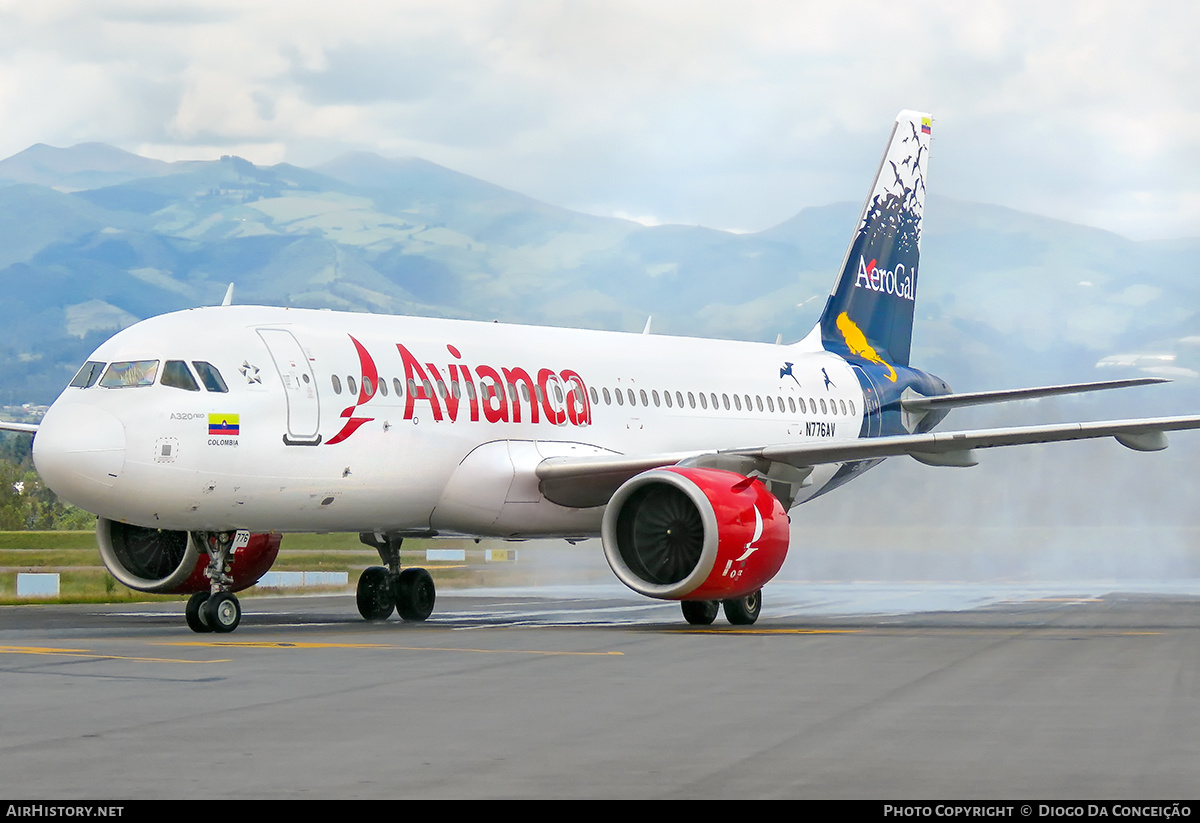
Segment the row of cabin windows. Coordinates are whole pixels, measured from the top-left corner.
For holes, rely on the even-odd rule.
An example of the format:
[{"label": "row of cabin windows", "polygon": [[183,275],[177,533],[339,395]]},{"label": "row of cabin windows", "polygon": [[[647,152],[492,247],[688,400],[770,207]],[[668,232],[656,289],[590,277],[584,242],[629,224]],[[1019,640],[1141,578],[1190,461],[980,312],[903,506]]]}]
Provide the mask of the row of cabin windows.
[{"label": "row of cabin windows", "polygon": [[[675,408],[692,408],[745,411],[800,414],[816,413],[852,416],[856,414],[854,402],[838,399],[792,397],[726,394],[686,392],[676,392],[652,390],[615,389],[603,388],[599,394],[594,387],[589,389],[593,405],[599,405],[602,396],[605,405],[634,406],[648,406]],[[411,395],[417,395],[423,390],[423,397],[433,397],[435,392],[442,399],[452,396],[458,400],[463,394],[459,381],[452,381],[448,387],[443,380],[434,381],[424,380],[420,386],[411,377],[407,382],[407,389]],[[511,383],[500,385],[481,382],[478,396],[474,382],[465,382],[465,396],[473,401],[479,397],[504,399],[504,389],[510,398],[517,396],[518,386]],[[387,378],[380,379],[377,388],[369,377],[361,376],[364,396],[371,396],[376,388],[383,397],[389,395]],[[346,376],[345,385],[350,394],[359,394],[358,384],[354,376]],[[403,396],[405,386],[399,378],[392,378],[392,389],[397,398]],[[342,394],[343,385],[339,375],[331,375],[331,384],[336,394]],[[565,400],[562,387],[556,384],[552,388],[555,401],[560,404]],[[530,402],[530,390],[527,384],[519,383],[521,400]],[[534,386],[533,390],[538,403],[543,401],[541,386]],[[579,391],[573,387],[570,392]]]},{"label": "row of cabin windows", "polygon": [[[807,404],[804,397],[781,396],[743,395],[722,393],[719,397],[715,392],[686,392],[687,408],[734,410],[738,411],[800,414],[817,413],[818,407],[821,414],[856,415],[854,402],[842,399],[808,398]],[[684,392],[663,391],[661,399],[658,390],[651,390],[648,395],[646,389],[628,389],[613,389],[612,396],[617,406],[628,404],[632,406],[643,405],[648,405],[685,408]],[[611,405],[609,389],[602,389],[604,404]],[[599,403],[594,387],[591,391],[594,403]]]},{"label": "row of cabin windows", "polygon": [[[228,388],[219,371],[211,364],[205,361],[192,361],[193,373],[186,362],[181,360],[167,360],[161,369],[161,379],[158,359],[157,360],[117,361],[107,365],[103,362],[87,361],[68,385],[78,388],[90,388],[95,385],[105,388],[127,388],[154,385],[157,379],[161,385],[190,391],[200,391],[202,386],[209,392],[227,393]],[[196,374],[200,379],[197,383]]]}]

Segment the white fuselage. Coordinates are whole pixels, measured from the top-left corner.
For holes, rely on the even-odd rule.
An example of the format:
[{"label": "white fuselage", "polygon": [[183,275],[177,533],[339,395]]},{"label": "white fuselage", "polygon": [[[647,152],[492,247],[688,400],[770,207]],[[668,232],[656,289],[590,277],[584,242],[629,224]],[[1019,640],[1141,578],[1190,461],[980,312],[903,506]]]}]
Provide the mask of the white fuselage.
[{"label": "white fuselage", "polygon": [[[542,497],[533,469],[546,457],[604,454],[652,454],[858,437],[864,410],[859,382],[845,360],[805,343],[789,346],[446,320],[242,306],[187,310],[147,320],[113,336],[90,359],[103,365],[155,362],[156,376],[140,385],[115,385],[115,378],[66,389],[47,414],[35,441],[35,460],[46,482],[65,499],[109,519],[174,530],[429,532],[517,537],[597,535],[603,508],[568,509]],[[181,361],[202,385],[198,362],[214,365],[228,386],[225,392],[163,384],[167,361]],[[815,495],[838,467],[818,466],[796,503]]]}]

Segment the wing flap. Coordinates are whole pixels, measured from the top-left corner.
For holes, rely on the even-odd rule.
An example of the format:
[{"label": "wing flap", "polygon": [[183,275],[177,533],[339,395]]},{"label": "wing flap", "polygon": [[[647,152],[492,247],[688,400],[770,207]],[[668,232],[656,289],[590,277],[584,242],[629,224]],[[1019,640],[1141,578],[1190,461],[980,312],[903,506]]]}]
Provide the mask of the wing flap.
[{"label": "wing flap", "polygon": [[1175,417],[995,428],[991,429],[872,438],[851,441],[777,445],[738,452],[797,465],[812,465],[816,463],[843,462],[903,455],[935,455],[979,449],[1099,438],[1113,436],[1128,447],[1154,451],[1165,446],[1165,432],[1200,428],[1200,416]]}]

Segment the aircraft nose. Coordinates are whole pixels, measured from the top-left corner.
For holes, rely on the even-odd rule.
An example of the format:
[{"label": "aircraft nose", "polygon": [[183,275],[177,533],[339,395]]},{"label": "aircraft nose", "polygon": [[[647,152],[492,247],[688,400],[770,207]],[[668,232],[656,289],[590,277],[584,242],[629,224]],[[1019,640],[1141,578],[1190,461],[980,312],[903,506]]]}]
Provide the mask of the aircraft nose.
[{"label": "aircraft nose", "polygon": [[62,499],[94,512],[98,502],[106,498],[121,473],[125,459],[126,438],[123,423],[110,413],[90,405],[58,402],[49,409],[40,424],[33,445],[33,457],[36,468],[43,481]]}]

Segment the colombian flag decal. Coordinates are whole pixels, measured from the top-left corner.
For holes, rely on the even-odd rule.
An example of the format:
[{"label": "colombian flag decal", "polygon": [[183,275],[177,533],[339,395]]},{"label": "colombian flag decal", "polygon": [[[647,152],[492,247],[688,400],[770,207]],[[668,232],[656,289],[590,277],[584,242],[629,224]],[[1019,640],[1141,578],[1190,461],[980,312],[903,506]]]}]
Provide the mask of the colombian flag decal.
[{"label": "colombian flag decal", "polygon": [[208,435],[238,436],[240,432],[239,414],[208,414]]}]

